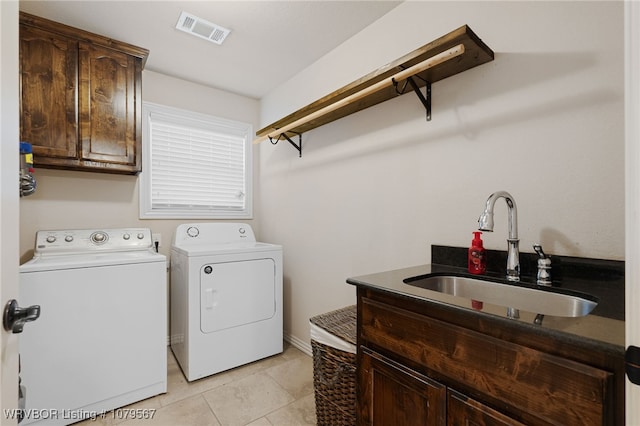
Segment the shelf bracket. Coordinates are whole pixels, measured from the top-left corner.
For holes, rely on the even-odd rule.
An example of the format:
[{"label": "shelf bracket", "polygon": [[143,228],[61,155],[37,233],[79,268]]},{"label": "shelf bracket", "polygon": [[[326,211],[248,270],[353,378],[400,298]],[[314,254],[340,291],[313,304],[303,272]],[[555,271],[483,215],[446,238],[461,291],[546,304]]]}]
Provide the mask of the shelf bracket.
[{"label": "shelf bracket", "polygon": [[431,121],[431,83],[426,81],[425,90],[425,95],[423,95],[418,86],[412,77],[409,77],[408,80],[414,91],[425,108],[426,112],[426,121]]},{"label": "shelf bracket", "polygon": [[406,89],[407,83],[411,86],[414,91],[425,108],[426,112],[426,120],[431,122],[431,83],[425,80],[425,94],[423,95],[418,85],[414,80],[414,76],[411,76],[406,79],[402,89],[398,90],[398,83],[394,78],[392,81],[396,91],[400,95],[406,93]]},{"label": "shelf bracket", "polygon": [[270,136],[268,137],[270,142],[274,145],[276,145],[280,140],[285,139],[299,152],[299,158],[303,157],[302,156],[302,134],[298,134],[296,133],[298,136],[298,144],[296,144],[286,133],[282,133],[275,139],[274,139]]}]

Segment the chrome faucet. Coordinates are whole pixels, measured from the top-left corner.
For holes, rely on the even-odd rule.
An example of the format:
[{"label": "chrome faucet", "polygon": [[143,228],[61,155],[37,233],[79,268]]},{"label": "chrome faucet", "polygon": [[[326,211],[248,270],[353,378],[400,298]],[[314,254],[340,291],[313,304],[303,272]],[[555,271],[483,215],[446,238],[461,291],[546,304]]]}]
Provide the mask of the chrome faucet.
[{"label": "chrome faucet", "polygon": [[486,202],[485,208],[478,220],[478,230],[493,232],[494,225],[493,216],[493,212],[495,203],[498,198],[504,198],[508,207],[508,229],[509,233],[507,241],[508,244],[506,277],[508,281],[516,282],[520,280],[519,243],[517,228],[517,210],[514,198],[508,193],[504,191],[499,191],[490,195]]}]

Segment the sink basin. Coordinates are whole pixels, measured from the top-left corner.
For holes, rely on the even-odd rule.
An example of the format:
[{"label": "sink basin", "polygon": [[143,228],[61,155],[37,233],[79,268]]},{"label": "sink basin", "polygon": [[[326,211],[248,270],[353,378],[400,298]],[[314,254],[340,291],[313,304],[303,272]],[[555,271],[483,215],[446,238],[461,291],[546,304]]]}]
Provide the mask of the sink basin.
[{"label": "sink basin", "polygon": [[587,294],[554,288],[536,288],[513,284],[507,284],[459,276],[436,276],[431,275],[413,277],[402,280],[407,284],[438,292],[507,307],[544,315],[564,317],[578,317],[588,315],[598,304],[597,298]]}]

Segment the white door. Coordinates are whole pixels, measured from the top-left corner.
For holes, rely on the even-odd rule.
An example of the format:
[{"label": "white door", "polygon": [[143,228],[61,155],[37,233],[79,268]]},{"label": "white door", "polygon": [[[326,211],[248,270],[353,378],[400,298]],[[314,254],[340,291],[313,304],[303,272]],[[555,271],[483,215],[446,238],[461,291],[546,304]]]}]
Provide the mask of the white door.
[{"label": "white door", "polygon": [[[19,224],[18,212],[19,206],[18,177],[19,144],[18,45],[18,1],[2,0],[0,4],[0,26],[1,30],[0,45],[0,207],[0,309],[4,310],[5,304],[11,299],[18,299],[19,236],[18,232]],[[13,416],[17,407],[18,383],[18,335],[8,333],[1,326],[0,348],[0,424],[9,425],[18,423]]]},{"label": "white door", "polygon": [[[640,246],[640,68],[640,4],[633,1],[625,2],[625,74],[626,114],[625,118],[626,128],[626,233],[627,238],[626,245],[626,346],[632,345],[640,347],[640,314],[637,309],[640,305]],[[640,386],[631,384],[627,379],[626,392],[626,425],[640,425],[640,394]]]}]

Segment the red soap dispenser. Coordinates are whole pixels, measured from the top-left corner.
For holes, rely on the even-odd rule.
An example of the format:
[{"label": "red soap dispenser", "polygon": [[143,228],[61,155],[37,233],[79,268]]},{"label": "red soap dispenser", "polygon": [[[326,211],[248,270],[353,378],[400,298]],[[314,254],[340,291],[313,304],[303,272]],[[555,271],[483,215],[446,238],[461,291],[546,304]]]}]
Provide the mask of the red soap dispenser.
[{"label": "red soap dispenser", "polygon": [[480,236],[483,232],[477,231],[473,232],[474,238],[469,249],[468,254],[468,271],[473,274],[484,274],[486,271],[486,263],[485,250],[483,246],[483,242]]}]

